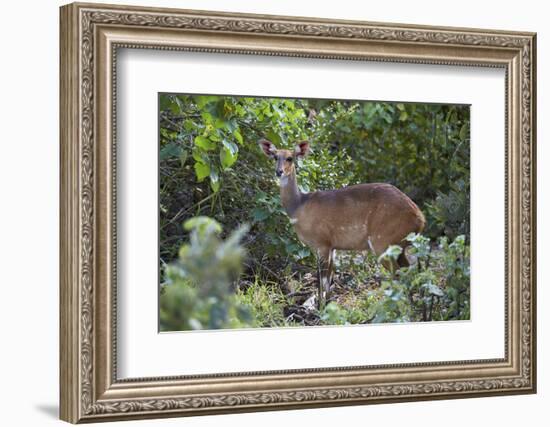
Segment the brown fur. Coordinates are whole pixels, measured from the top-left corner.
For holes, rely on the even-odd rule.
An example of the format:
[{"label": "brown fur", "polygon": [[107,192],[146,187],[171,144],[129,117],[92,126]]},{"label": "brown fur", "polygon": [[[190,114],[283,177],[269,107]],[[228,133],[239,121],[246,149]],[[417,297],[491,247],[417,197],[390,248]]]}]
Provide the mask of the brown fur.
[{"label": "brown fur", "polygon": [[[417,205],[406,195],[394,186],[384,183],[361,184],[330,191],[320,191],[304,194],[299,191],[297,185],[294,159],[307,154],[309,147],[306,141],[299,143],[294,152],[289,150],[278,150],[270,141],[262,140],[260,144],[264,152],[277,160],[276,170],[281,174],[281,201],[293,224],[296,232],[301,241],[311,247],[318,255],[323,266],[320,279],[323,292],[328,293],[333,271],[333,250],[368,250],[379,256],[391,245],[401,245],[404,250],[408,243],[403,239],[410,233],[420,233],[425,227],[425,218]],[[404,251],[398,259],[398,266],[408,266],[408,261]],[[395,269],[395,265],[387,265],[390,269]]]},{"label": "brown fur", "polygon": [[340,250],[371,250],[378,256],[391,245],[402,245],[405,237],[412,232],[421,232],[425,222],[423,215],[415,204],[403,193],[392,185],[380,183],[354,185],[333,191],[320,191],[305,195],[302,202],[296,210],[293,216],[296,220],[294,227],[300,239],[305,243],[316,248],[328,248]]}]

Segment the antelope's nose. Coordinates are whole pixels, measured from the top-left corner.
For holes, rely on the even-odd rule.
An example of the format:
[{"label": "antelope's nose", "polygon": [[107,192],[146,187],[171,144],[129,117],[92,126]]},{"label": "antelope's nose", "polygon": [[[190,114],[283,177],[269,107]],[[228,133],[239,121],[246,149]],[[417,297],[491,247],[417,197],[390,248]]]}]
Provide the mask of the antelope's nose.
[{"label": "antelope's nose", "polygon": [[276,169],[276,173],[277,177],[281,177],[283,173],[283,171],[278,169],[277,171]]}]

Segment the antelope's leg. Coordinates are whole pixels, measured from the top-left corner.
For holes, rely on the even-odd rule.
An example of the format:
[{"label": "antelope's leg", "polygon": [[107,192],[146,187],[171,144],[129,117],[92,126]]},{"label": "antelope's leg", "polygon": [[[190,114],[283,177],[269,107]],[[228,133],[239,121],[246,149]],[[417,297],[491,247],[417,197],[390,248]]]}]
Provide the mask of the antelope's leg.
[{"label": "antelope's leg", "polygon": [[322,291],[322,277],[321,258],[320,251],[316,251],[316,261],[318,285],[318,299],[317,304],[320,311],[324,306],[324,301],[322,301],[323,292]]},{"label": "antelope's leg", "polygon": [[330,286],[332,264],[331,259],[331,252],[332,252],[330,248],[323,248],[318,250],[318,269],[319,277],[318,275],[319,285],[319,307],[321,310],[324,306],[328,297]]},{"label": "antelope's leg", "polygon": [[332,286],[333,279],[334,275],[334,260],[335,252],[332,248],[329,252],[329,260],[327,276],[328,279],[327,284],[326,290],[327,294],[327,298],[328,298],[328,294]]}]

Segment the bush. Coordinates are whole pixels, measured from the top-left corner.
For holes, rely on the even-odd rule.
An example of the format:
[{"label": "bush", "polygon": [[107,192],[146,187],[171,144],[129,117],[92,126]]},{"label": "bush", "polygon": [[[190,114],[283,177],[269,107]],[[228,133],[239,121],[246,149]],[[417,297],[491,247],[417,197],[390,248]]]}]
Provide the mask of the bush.
[{"label": "bush", "polygon": [[469,110],[468,106],[401,103],[186,95],[165,94],[160,97],[160,263],[168,263],[176,257],[179,246],[189,237],[179,226],[180,221],[191,216],[206,215],[215,218],[228,229],[234,229],[244,220],[252,225],[245,241],[251,255],[244,271],[250,281],[259,275],[266,280],[275,279],[269,271],[315,267],[315,260],[310,250],[300,243],[280,205],[278,185],[274,181],[274,166],[257,148],[257,140],[265,136],[281,148],[291,148],[295,140],[310,139],[312,152],[298,166],[298,182],[304,191],[331,189],[364,182],[388,182],[395,185],[411,197],[425,213],[428,222],[427,235],[433,239],[443,234],[451,238],[462,233],[469,237],[469,224],[452,219],[453,212],[444,196],[460,200],[458,215],[469,211],[469,191],[457,187],[459,180],[469,184]]},{"label": "bush", "polygon": [[[288,319],[314,324],[333,322],[356,323],[467,318],[469,314],[469,272],[452,270],[443,256],[446,252],[452,259],[458,236],[465,236],[463,258],[468,258],[470,157],[469,144],[470,111],[469,106],[306,99],[289,99],[163,94],[160,98],[160,207],[160,257],[162,290],[161,305],[161,327],[177,329],[224,327],[286,325]],[[281,148],[291,148],[296,140],[311,140],[311,154],[298,164],[298,182],[303,191],[327,190],[364,182],[387,182],[395,185],[414,200],[426,216],[426,254],[413,254],[423,269],[400,270],[393,278],[372,258],[359,258],[366,267],[355,265],[353,253],[339,255],[338,282],[341,291],[323,312],[312,313],[301,306],[303,299],[289,299],[285,286],[292,280],[300,282],[307,272],[316,272],[316,261],[311,249],[300,242],[281,205],[272,162],[258,149],[257,140],[267,138]],[[184,219],[199,216],[212,217],[227,230],[236,230],[243,221],[250,224],[249,232],[240,236],[250,255],[222,277],[203,277],[197,266],[209,265],[209,261],[181,255],[180,246],[222,245],[229,236],[221,230],[207,232],[214,243],[208,243],[195,236],[193,227],[186,229],[179,225]],[[304,292],[313,291],[317,284],[309,282]],[[451,244],[445,245],[440,236],[446,236]],[[240,280],[233,279],[242,270]],[[207,299],[212,292],[216,300]],[[197,309],[189,301],[197,301]]]},{"label": "bush", "polygon": [[256,327],[275,327],[286,326],[287,323],[284,314],[284,309],[289,303],[286,297],[278,287],[276,283],[262,283],[258,277],[254,282],[243,289],[237,291],[237,298],[240,303],[249,308]]},{"label": "bush", "polygon": [[[416,264],[398,270],[395,278],[391,276],[386,276],[379,290],[375,291],[377,303],[369,308],[374,316],[373,322],[404,321],[459,320],[466,320],[470,318],[470,252],[463,235],[457,236],[453,242],[449,244],[447,237],[440,237],[438,246],[432,247],[428,238],[417,234],[410,234],[407,239],[411,242],[411,253],[417,260]],[[389,248],[382,257],[397,259],[402,249],[396,246]]]},{"label": "bush", "polygon": [[368,298],[364,299],[358,298],[354,304],[348,305],[343,305],[334,301],[329,302],[322,311],[320,318],[323,324],[330,325],[344,325],[368,323]]},{"label": "bush", "polygon": [[440,191],[434,201],[426,204],[426,209],[427,215],[430,219],[428,226],[428,232],[433,236],[444,235],[451,239],[453,239],[459,235],[464,235],[469,242],[470,230],[470,209],[469,194],[470,186],[462,180],[452,183],[448,194],[444,194]]},{"label": "bush", "polygon": [[[352,293],[353,297],[330,302],[321,314],[323,324],[341,325],[363,323],[407,322],[449,320],[468,320],[470,316],[470,291],[469,248],[465,243],[465,236],[458,236],[450,245],[446,237],[439,238],[439,245],[432,245],[429,239],[421,235],[411,234],[408,239],[412,246],[410,250],[411,255],[416,258],[416,263],[392,273],[382,268],[379,270],[381,274],[380,286],[372,286],[368,289],[356,290]],[[402,250],[400,246],[391,246],[380,258],[397,259]],[[361,277],[361,273],[354,272],[354,275]],[[367,269],[372,271],[372,266],[368,265]]]},{"label": "bush", "polygon": [[190,242],[181,247],[178,261],[166,267],[165,275],[166,279],[160,297],[160,319],[161,331],[232,328],[252,326],[253,318],[249,307],[239,302],[232,285],[238,278],[242,268],[244,249],[239,243],[246,230],[245,226],[232,233],[224,242],[218,237],[222,230],[219,223],[207,217],[198,217],[186,221],[185,228],[190,231]]},{"label": "bush", "polygon": [[[293,312],[314,320],[313,324],[326,325],[444,320],[464,320],[470,317],[470,288],[469,249],[463,236],[458,236],[450,243],[446,237],[441,237],[437,246],[426,237],[418,234],[411,234],[406,238],[410,243],[409,255],[416,259],[416,263],[393,272],[388,271],[370,256],[366,258],[343,256],[338,268],[344,268],[348,277],[343,290],[319,312],[313,307],[297,304],[292,295],[302,295],[302,300],[307,299],[307,290],[300,281],[285,277],[290,292],[285,293],[279,282],[267,282],[258,277],[252,282],[238,280],[244,258],[244,249],[240,242],[246,228],[239,229],[224,240],[220,239],[221,225],[210,218],[198,217],[185,222],[185,228],[191,231],[190,242],[181,247],[179,260],[166,267],[166,279],[160,298],[161,331],[257,327],[275,327],[303,325],[305,320],[290,319],[287,314]],[[398,246],[390,246],[378,261],[397,258],[403,249]]]}]

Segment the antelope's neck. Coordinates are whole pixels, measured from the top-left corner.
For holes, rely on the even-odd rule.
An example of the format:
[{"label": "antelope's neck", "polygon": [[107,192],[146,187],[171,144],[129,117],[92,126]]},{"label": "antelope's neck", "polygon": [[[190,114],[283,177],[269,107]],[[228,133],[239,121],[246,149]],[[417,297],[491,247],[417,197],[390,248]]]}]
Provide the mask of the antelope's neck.
[{"label": "antelope's neck", "polygon": [[283,207],[287,213],[289,217],[292,217],[294,213],[298,208],[302,202],[304,194],[301,193],[298,187],[295,172],[292,172],[292,174],[288,176],[283,176],[280,181],[280,192],[281,202]]}]

